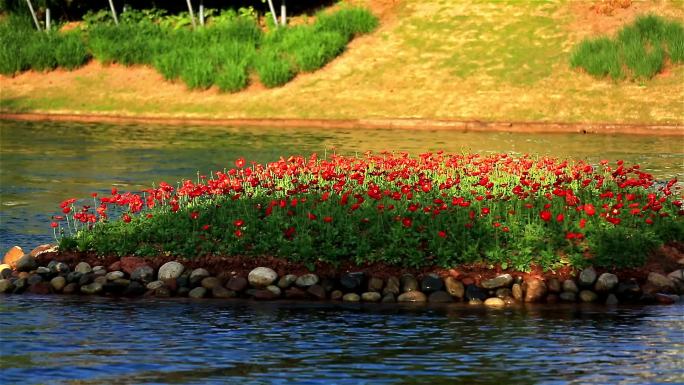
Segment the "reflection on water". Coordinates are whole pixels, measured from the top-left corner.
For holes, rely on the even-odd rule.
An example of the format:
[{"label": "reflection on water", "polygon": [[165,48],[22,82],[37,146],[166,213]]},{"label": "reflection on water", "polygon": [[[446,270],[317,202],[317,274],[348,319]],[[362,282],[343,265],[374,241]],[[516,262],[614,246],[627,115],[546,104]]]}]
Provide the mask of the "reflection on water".
[{"label": "reflection on water", "polygon": [[258,162],[272,161],[283,155],[337,152],[347,154],[386,150],[416,153],[441,149],[450,152],[469,151],[487,153],[498,152],[525,153],[582,159],[597,162],[602,159],[621,160],[640,164],[659,178],[684,177],[684,144],[680,138],[664,137],[554,134],[469,133],[445,131],[310,129],[270,129],[264,128],[152,126],[0,121],[1,158],[0,197],[2,208],[0,215],[0,247],[4,249],[14,244],[30,247],[50,241],[49,216],[55,213],[58,202],[71,197],[87,197],[92,191],[107,191],[114,185],[124,190],[145,188],[158,181],[171,182],[231,166],[239,155]]},{"label": "reflection on water", "polygon": [[684,322],[681,305],[632,308],[535,307],[498,310],[474,309],[465,305],[432,308],[371,305],[260,303],[241,301],[116,300],[101,298],[7,296],[0,299],[2,356],[0,362],[3,380],[9,383],[59,383],[77,379],[79,384],[196,383],[287,384],[419,384],[636,384],[661,382],[680,383],[684,381]]}]

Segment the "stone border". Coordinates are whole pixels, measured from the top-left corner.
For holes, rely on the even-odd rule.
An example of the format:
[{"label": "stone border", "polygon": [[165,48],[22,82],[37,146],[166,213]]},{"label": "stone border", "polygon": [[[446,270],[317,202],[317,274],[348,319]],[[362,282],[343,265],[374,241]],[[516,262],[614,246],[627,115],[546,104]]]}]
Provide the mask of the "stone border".
[{"label": "stone border", "polygon": [[684,136],[684,125],[678,124],[583,123],[537,122],[487,122],[474,120],[470,121],[446,119],[409,118],[324,119],[274,118],[210,118],[183,116],[141,116],[114,114],[62,113],[42,112],[16,113],[0,112],[0,120],[41,121],[61,121],[91,123],[126,123],[211,126],[226,126],[251,128],[266,127],[295,128],[377,129],[440,130],[446,130],[464,132],[500,132],[523,133],[566,133],[589,134],[615,134]]},{"label": "stone border", "polygon": [[462,302],[496,308],[502,308],[519,303],[602,303],[615,306],[619,303],[672,304],[684,300],[684,269],[675,270],[666,276],[655,272],[650,273],[644,284],[632,279],[621,281],[617,275],[605,272],[599,275],[592,267],[582,270],[576,279],[568,279],[562,282],[555,278],[545,279],[529,277],[523,280],[522,275],[504,274],[477,283],[469,278],[460,280],[455,277],[429,273],[417,278],[410,274],[383,278],[368,275],[364,272],[342,272],[333,277],[320,277],[313,273],[279,275],[269,267],[253,268],[246,277],[234,273],[223,279],[203,268],[188,269],[179,261],[168,261],[156,270],[140,257],[124,257],[109,266],[91,266],[84,261],[70,265],[53,259],[45,266],[39,266],[37,257],[58,250],[54,245],[41,245],[26,255],[17,245],[8,251],[0,268],[0,293],[9,294],[31,293],[36,294],[74,294],[135,297],[139,296],[160,297],[221,298],[242,298],[258,300],[327,300],[351,303],[447,303]]}]

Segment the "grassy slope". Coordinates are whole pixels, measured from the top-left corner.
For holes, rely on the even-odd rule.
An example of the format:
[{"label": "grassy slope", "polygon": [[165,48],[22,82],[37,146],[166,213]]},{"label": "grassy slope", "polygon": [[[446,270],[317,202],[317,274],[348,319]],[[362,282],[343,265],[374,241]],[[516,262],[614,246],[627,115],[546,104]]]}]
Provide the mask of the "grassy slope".
[{"label": "grassy slope", "polygon": [[[116,66],[104,69],[95,64],[71,73],[61,71],[45,74],[27,73],[11,79],[1,78],[0,108],[4,111],[35,111],[132,114],[223,118],[244,117],[317,118],[445,118],[469,120],[658,123],[684,123],[684,65],[644,83],[598,80],[570,69],[568,59],[571,48],[584,37],[595,32],[582,20],[592,2],[563,1],[399,0],[397,5],[374,34],[354,40],[345,54],[319,72],[300,76],[282,88],[271,90],[255,85],[238,94],[220,94],[214,90],[199,92],[187,92],[183,85],[166,83],[151,69],[138,68],[131,70]],[[655,10],[665,16],[684,20],[684,1],[661,1]],[[615,17],[602,16],[615,25]]]}]

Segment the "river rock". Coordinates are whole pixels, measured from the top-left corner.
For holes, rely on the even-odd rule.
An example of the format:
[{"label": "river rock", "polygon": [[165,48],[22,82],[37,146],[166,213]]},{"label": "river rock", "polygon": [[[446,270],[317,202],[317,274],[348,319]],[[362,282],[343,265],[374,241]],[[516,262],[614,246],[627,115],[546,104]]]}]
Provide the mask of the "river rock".
[{"label": "river rock", "polygon": [[400,279],[395,276],[391,276],[387,278],[386,284],[383,290],[383,294],[392,294],[396,296],[400,293]]},{"label": "river rock", "polygon": [[411,291],[405,292],[398,296],[397,301],[400,302],[426,302],[427,298],[425,294],[419,291],[413,290]]},{"label": "river rock", "polygon": [[227,289],[221,286],[217,286],[213,288],[212,287],[211,292],[213,297],[216,298],[233,298],[236,296],[236,292]]},{"label": "river rock", "polygon": [[154,269],[146,265],[142,265],[135,269],[131,274],[131,280],[138,281],[142,283],[146,283],[150,282],[154,280]]},{"label": "river rock", "polygon": [[507,287],[503,287],[498,289],[497,289],[495,293],[495,296],[503,300],[507,298],[513,298],[512,290]]},{"label": "river rock", "polygon": [[513,277],[509,274],[503,274],[491,279],[482,281],[481,286],[486,289],[496,289],[502,287],[509,287],[513,282]]},{"label": "river rock", "polygon": [[271,291],[276,297],[280,297],[282,295],[282,291],[278,286],[274,285],[270,285],[266,287],[266,290]]},{"label": "river rock", "polygon": [[673,281],[679,281],[684,282],[684,269],[681,269],[673,271],[667,275],[667,278]]},{"label": "river rock", "polygon": [[91,295],[100,293],[103,289],[103,284],[102,284],[98,282],[94,282],[87,285],[81,286],[80,290],[82,293]]},{"label": "river rock", "polygon": [[92,269],[90,265],[86,262],[80,262],[74,267],[74,272],[82,274],[87,274],[92,272]]},{"label": "river rock", "polygon": [[594,289],[595,291],[600,293],[604,292],[608,292],[612,290],[617,286],[618,282],[618,278],[615,274],[607,273],[602,273],[598,278],[595,284]]},{"label": "river rock", "polygon": [[105,277],[107,276],[96,276],[92,282],[99,283],[102,285],[106,284],[108,281],[109,280]]},{"label": "river rock", "polygon": [[368,282],[368,291],[373,292],[378,292],[378,293],[382,292],[384,286],[384,282],[382,278],[376,277],[371,277]]},{"label": "river rock", "polygon": [[410,274],[403,274],[400,280],[403,293],[404,292],[418,291],[419,289],[419,285],[417,280]]},{"label": "river rock", "polygon": [[99,265],[93,267],[93,274],[95,274],[97,276],[102,276],[106,275],[107,271],[105,267],[103,266],[99,266]]},{"label": "river rock", "polygon": [[456,298],[460,301],[463,300],[465,293],[465,288],[463,283],[450,276],[444,280],[446,290],[452,297]]},{"label": "river rock", "polygon": [[230,278],[226,285],[226,288],[233,291],[238,292],[238,293],[243,291],[247,288],[248,284],[248,280],[241,276],[235,276],[231,278]]},{"label": "river rock", "polygon": [[373,292],[365,292],[361,295],[361,299],[365,302],[378,302],[380,301],[382,297],[380,293],[376,291],[371,291]]},{"label": "river rock", "polygon": [[425,275],[421,281],[421,291],[426,294],[430,294],[430,293],[442,290],[444,286],[443,280],[436,274],[429,274]]},{"label": "river rock", "polygon": [[204,279],[210,276],[210,274],[206,269],[202,268],[198,268],[193,270],[190,274],[188,278],[188,281],[189,285],[196,286],[201,283]]},{"label": "river rock", "polygon": [[483,305],[483,301],[481,299],[477,298],[473,298],[469,300],[468,299],[468,304],[471,305]]},{"label": "river rock", "polygon": [[247,291],[247,294],[252,296],[254,299],[259,300],[272,300],[278,298],[274,293],[268,290],[264,289],[251,289]]},{"label": "river rock", "polygon": [[141,283],[137,281],[130,281],[129,285],[126,288],[123,292],[122,295],[129,297],[133,297],[142,295],[145,291],[145,288],[142,283]]},{"label": "river rock", "polygon": [[618,304],[619,302],[617,297],[615,294],[611,293],[606,297],[605,304],[609,306],[614,306]]},{"label": "river rock", "polygon": [[55,292],[61,292],[67,284],[66,279],[66,278],[62,276],[58,276],[53,278],[50,282],[51,285]]},{"label": "river rock", "polygon": [[183,275],[182,275],[176,279],[168,279],[161,282],[164,282],[164,286],[168,288],[172,293],[177,291],[179,286],[182,286],[178,284],[179,281],[183,282]]},{"label": "river rock", "polygon": [[533,279],[535,278],[526,280],[523,284],[524,298],[524,302],[537,302],[544,298],[547,292],[547,288],[544,282],[540,279]]},{"label": "river rock", "polygon": [[583,269],[580,274],[579,279],[580,286],[586,287],[590,287],[594,285],[595,280],[596,282],[597,274],[593,267],[589,267],[584,269]]},{"label": "river rock", "polygon": [[358,291],[362,290],[362,286],[365,278],[365,272],[351,272],[349,273],[345,273],[341,275],[340,280],[340,284],[345,291]]},{"label": "river rock", "polygon": [[158,280],[174,279],[178,278],[184,271],[184,266],[180,263],[175,261],[171,261],[164,264],[159,268],[158,275]]},{"label": "river rock", "polygon": [[24,255],[16,261],[16,270],[22,272],[28,272],[34,270],[38,268],[38,264],[35,258],[30,256],[31,255]]},{"label": "river rock", "polygon": [[164,286],[164,282],[159,280],[155,281],[153,281],[147,284],[146,287],[149,290],[155,290],[160,287]]},{"label": "river rock", "polygon": [[484,301],[484,305],[490,307],[500,308],[501,307],[505,307],[506,305],[505,301],[503,299],[496,297],[490,297],[492,298],[488,298]]},{"label": "river rock", "polygon": [[77,283],[73,282],[69,283],[63,288],[62,293],[68,295],[77,293],[79,291],[79,287]]},{"label": "river rock", "polygon": [[70,270],[67,264],[53,260],[47,266],[51,273],[58,274],[67,274]]},{"label": "river rock", "polygon": [[282,289],[286,289],[290,287],[296,282],[297,276],[293,274],[287,274],[279,279],[277,285],[278,287]]},{"label": "river rock", "polygon": [[358,294],[354,293],[346,293],[342,298],[343,302],[359,302],[361,298]]},{"label": "river rock", "polygon": [[40,266],[35,270],[36,274],[38,274],[44,276],[50,275],[52,274],[51,270],[48,267]]},{"label": "river rock", "polygon": [[559,293],[562,291],[561,282],[556,278],[552,278],[547,281],[547,287],[549,292],[554,293]]},{"label": "river rock", "polygon": [[631,281],[621,282],[618,284],[616,292],[619,297],[625,300],[632,301],[638,300],[641,296],[642,293],[639,284],[633,280],[629,280]]},{"label": "river rock", "polygon": [[108,282],[103,285],[103,291],[109,293],[117,295],[121,295],[126,289],[130,283],[129,279],[119,278]]},{"label": "river rock", "polygon": [[55,252],[59,249],[56,245],[48,244],[43,244],[34,248],[29,254],[30,255],[35,258],[45,253]]},{"label": "river rock", "polygon": [[522,285],[518,283],[514,283],[511,289],[513,297],[516,301],[523,301],[524,297],[524,293]]},{"label": "river rock", "polygon": [[335,290],[331,292],[331,294],[330,299],[334,301],[338,301],[342,299],[344,293],[340,290]]},{"label": "river rock", "polygon": [[31,285],[42,282],[43,281],[43,277],[37,274],[34,274],[30,276],[29,277],[27,280],[28,285]]},{"label": "river rock", "polygon": [[166,298],[171,297],[172,294],[170,289],[166,286],[162,286],[154,290],[153,293],[154,296],[160,298]]},{"label": "river rock", "polygon": [[85,274],[80,276],[78,283],[79,286],[83,286],[93,282],[93,281],[95,277],[93,273],[88,273],[90,274]]},{"label": "river rock", "polygon": [[7,264],[0,264],[0,278],[4,279],[8,279],[12,274],[12,268]]},{"label": "river rock", "polygon": [[560,293],[559,297],[562,301],[571,302],[575,302],[576,300],[576,295],[578,295],[574,292],[568,291],[562,291],[564,292]]},{"label": "river rock", "polygon": [[289,299],[302,299],[307,297],[306,291],[305,291],[297,287],[293,286],[286,290],[285,291],[285,297]]},{"label": "river rock", "polygon": [[51,286],[49,283],[41,281],[30,285],[28,289],[29,292],[33,294],[44,295],[50,294],[51,292]]},{"label": "river rock", "polygon": [[469,285],[465,285],[465,298],[468,302],[472,299],[479,299],[480,301],[484,301],[487,297],[487,293],[480,288],[473,284]]},{"label": "river rock", "polygon": [[316,274],[310,273],[299,276],[296,280],[295,283],[298,287],[303,288],[309,287],[318,283],[319,282],[319,278]]},{"label": "river rock", "polygon": [[310,285],[307,289],[307,293],[316,299],[321,300],[327,299],[326,298],[326,292],[324,288],[320,285],[316,284],[312,284],[314,285]]},{"label": "river rock", "polygon": [[131,256],[121,257],[120,261],[120,269],[127,274],[132,275],[134,271],[141,267],[145,266],[149,267],[145,259],[138,257]]},{"label": "river rock", "polygon": [[207,290],[206,288],[199,286],[189,291],[188,296],[191,298],[193,298],[197,299],[205,297]]},{"label": "river rock", "polygon": [[106,274],[106,276],[107,280],[112,281],[123,278],[126,275],[121,271],[113,271]]},{"label": "river rock", "polygon": [[673,281],[667,277],[658,273],[652,272],[648,274],[647,282],[656,288],[657,290],[667,292],[674,291],[675,286]]},{"label": "river rock", "polygon": [[437,291],[435,291],[431,293],[428,297],[428,302],[433,303],[446,303],[453,302],[453,298],[450,294],[445,291],[441,290]]},{"label": "river rock", "polygon": [[9,293],[13,291],[14,290],[14,286],[10,280],[8,279],[0,279],[0,293]]},{"label": "river rock", "polygon": [[655,300],[659,303],[668,305],[673,304],[679,300],[679,296],[662,293],[656,293],[655,296]]},{"label": "river rock", "polygon": [[205,278],[201,280],[201,286],[208,290],[212,290],[217,287],[222,287],[222,283],[220,279],[216,277],[205,277]]},{"label": "river rock", "polygon": [[19,278],[15,280],[14,279],[13,284],[14,288],[12,292],[16,294],[19,294],[24,292],[28,287],[27,278]]},{"label": "river rock", "polygon": [[598,298],[597,294],[592,291],[588,290],[583,290],[579,292],[579,297],[582,302],[587,302],[587,303],[596,301]]},{"label": "river rock", "polygon": [[381,301],[383,303],[394,303],[396,302],[396,298],[394,294],[389,292],[385,294],[384,294]]},{"label": "river rock", "polygon": [[17,246],[14,246],[8,250],[5,254],[3,259],[3,263],[9,265],[12,269],[17,270],[17,264],[18,260],[24,256],[24,253],[21,247]]},{"label": "river rock", "polygon": [[568,279],[563,282],[562,286],[562,290],[565,292],[569,292],[578,293],[579,289],[576,283],[572,280]]},{"label": "river rock", "polygon": [[266,267],[257,267],[251,271],[248,275],[248,281],[251,286],[258,288],[264,288],[274,283],[278,277],[277,273],[273,269]]}]

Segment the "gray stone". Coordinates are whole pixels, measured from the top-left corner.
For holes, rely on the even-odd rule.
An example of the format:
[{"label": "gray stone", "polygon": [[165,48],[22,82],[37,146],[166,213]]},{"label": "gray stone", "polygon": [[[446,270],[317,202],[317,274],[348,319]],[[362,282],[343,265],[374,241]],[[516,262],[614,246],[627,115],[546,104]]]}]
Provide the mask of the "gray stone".
[{"label": "gray stone", "polygon": [[416,290],[412,290],[412,291],[405,292],[398,296],[397,301],[400,302],[426,302],[427,298],[425,294],[421,292]]},{"label": "gray stone", "polygon": [[164,286],[164,282],[162,281],[156,280],[158,281],[153,281],[147,284],[146,287],[149,290],[155,290],[159,288],[160,287]]},{"label": "gray stone", "polygon": [[484,301],[484,305],[490,307],[497,307],[495,308],[505,307],[506,305],[505,301],[503,299],[496,297],[490,297],[492,298],[488,298]]},{"label": "gray stone", "polygon": [[524,294],[523,289],[521,284],[517,283],[514,283],[512,287],[512,292],[513,298],[517,301],[522,301],[524,298]]},{"label": "gray stone", "polygon": [[14,285],[13,293],[18,294],[24,292],[28,287],[27,279],[23,278],[20,278],[13,281],[13,287]]},{"label": "gray stone", "polygon": [[154,281],[154,269],[146,265],[135,268],[131,274],[131,280],[138,281],[142,283],[148,283]]},{"label": "gray stone", "polygon": [[34,274],[30,276],[29,277],[27,280],[28,285],[31,285],[42,282],[43,280],[43,279],[40,275],[36,274]]},{"label": "gray stone", "polygon": [[506,287],[504,287],[496,290],[495,294],[497,298],[504,299],[509,298],[513,298],[512,290]]},{"label": "gray stone", "polygon": [[462,282],[457,280],[452,277],[447,277],[445,280],[445,284],[446,290],[451,296],[456,298],[459,300],[463,300],[465,293],[465,288]]},{"label": "gray stone", "polygon": [[421,282],[421,291],[427,294],[438,291],[442,290],[444,286],[443,280],[436,274],[429,274],[424,276]]},{"label": "gray stone", "polygon": [[70,282],[72,283],[68,283],[62,290],[63,294],[75,294],[77,291],[78,293],[79,288],[78,284],[75,282]]},{"label": "gray stone", "polygon": [[614,289],[618,284],[618,278],[615,274],[607,273],[602,273],[598,278],[593,289],[598,292],[608,292]]},{"label": "gray stone", "polygon": [[314,285],[308,286],[307,291],[308,294],[319,300],[323,300],[327,298],[326,293],[324,289],[321,285],[315,284]]},{"label": "gray stone", "polygon": [[358,302],[360,301],[360,297],[358,294],[354,293],[346,293],[342,298],[343,301],[346,302]]},{"label": "gray stone", "polygon": [[560,293],[562,290],[560,281],[556,278],[552,278],[547,281],[547,287],[549,292],[554,293]]},{"label": "gray stone", "polygon": [[84,286],[81,286],[80,290],[82,293],[91,295],[100,293],[103,289],[103,284],[98,282],[94,282]]},{"label": "gray stone", "polygon": [[165,286],[163,286],[154,290],[153,293],[155,297],[166,298],[171,297],[171,292],[169,288]]},{"label": "gray stone", "polygon": [[285,291],[285,297],[289,299],[302,299],[307,297],[306,291],[305,291],[297,287],[293,286],[286,290]]},{"label": "gray stone", "polygon": [[320,281],[319,285],[321,285],[326,292],[327,293],[328,293],[335,289],[336,285],[336,281],[334,279],[330,278],[324,278]]},{"label": "gray stone", "polygon": [[343,292],[340,290],[335,290],[331,292],[331,294],[330,299],[336,301],[341,300],[343,296]]},{"label": "gray stone", "polygon": [[592,291],[588,290],[583,290],[579,292],[579,297],[582,302],[593,302],[597,300],[598,298],[597,294]]},{"label": "gray stone", "polygon": [[579,289],[576,283],[572,280],[568,279],[563,282],[562,287],[562,291],[567,292],[579,293]]},{"label": "gray stone", "polygon": [[525,293],[524,298],[524,302],[537,302],[544,298],[547,292],[547,288],[544,282],[540,279],[527,279],[523,284],[523,290]]},{"label": "gray stone", "polygon": [[593,267],[589,267],[582,270],[579,277],[579,282],[580,286],[587,287],[592,287],[595,282],[597,278],[597,274]]},{"label": "gray stone", "polygon": [[248,282],[244,277],[240,276],[237,276],[230,278],[226,285],[226,288],[233,291],[237,292],[241,292],[245,290],[248,286]]},{"label": "gray stone", "polygon": [[640,287],[636,281],[631,280],[626,282],[621,282],[619,283],[616,291],[617,295],[621,298],[629,301],[633,301],[638,300],[641,296],[642,292]]},{"label": "gray stone", "polygon": [[574,292],[568,291],[564,291],[559,296],[562,301],[571,302],[575,302],[577,294]]},{"label": "gray stone", "polygon": [[369,279],[368,286],[368,291],[374,292],[378,292],[378,293],[382,292],[384,286],[384,282],[382,278],[376,277],[372,277]]},{"label": "gray stone", "polygon": [[479,299],[480,301],[484,301],[487,297],[487,293],[480,288],[473,284],[471,285],[466,285],[465,290],[465,298],[468,302],[472,299]]},{"label": "gray stone", "polygon": [[13,291],[14,290],[14,286],[10,280],[8,279],[0,279],[0,293],[9,293]]},{"label": "gray stone", "polygon": [[106,275],[107,271],[105,267],[103,266],[98,266],[100,265],[93,267],[93,269],[92,273],[96,275],[97,276],[102,276]]},{"label": "gray stone", "polygon": [[270,285],[266,287],[266,290],[271,291],[275,296],[280,297],[282,293],[282,291],[278,286],[274,285]]},{"label": "gray stone", "polygon": [[58,276],[53,278],[50,282],[51,285],[53,289],[57,292],[61,292],[64,288],[66,285],[66,278],[62,276]]},{"label": "gray stone", "polygon": [[278,282],[277,286],[282,289],[286,289],[292,286],[295,282],[297,278],[297,276],[293,274],[287,274],[279,279]]},{"label": "gray stone", "polygon": [[393,276],[389,276],[387,280],[385,286],[383,290],[383,294],[392,294],[396,296],[400,293],[400,281],[397,277]]},{"label": "gray stone", "polygon": [[381,301],[383,303],[394,303],[396,302],[396,298],[394,294],[389,292],[385,294],[384,294]]},{"label": "gray stone", "polygon": [[674,282],[667,277],[659,273],[651,272],[648,276],[647,280],[649,284],[653,285],[655,288],[661,291],[673,291],[675,288]]},{"label": "gray stone", "polygon": [[93,282],[95,275],[92,273],[88,273],[90,274],[85,274],[80,277],[77,283],[78,283],[79,286],[83,286]]},{"label": "gray stone", "polygon": [[98,283],[102,285],[106,284],[108,280],[107,280],[106,276],[98,276],[94,278],[93,282]]},{"label": "gray stone", "polygon": [[210,276],[210,274],[206,269],[202,268],[197,268],[192,271],[189,276],[189,281],[190,285],[195,286],[201,282],[205,278]]},{"label": "gray stone", "polygon": [[509,287],[513,282],[513,277],[509,274],[503,274],[491,279],[482,281],[481,286],[486,289],[495,289],[503,287]]},{"label": "gray stone", "polygon": [[223,287],[222,283],[220,279],[216,277],[206,277],[201,280],[201,286],[208,290],[212,290],[217,287]]},{"label": "gray stone", "polygon": [[402,289],[403,292],[418,291],[419,289],[419,285],[417,280],[410,274],[403,274],[400,280]]},{"label": "gray stone", "polygon": [[236,296],[236,293],[221,286],[216,286],[211,290],[213,298],[232,298]]},{"label": "gray stone", "polygon": [[67,283],[78,282],[80,282],[79,281],[83,275],[83,274],[73,271],[75,272],[72,272],[68,273],[66,277]]},{"label": "gray stone", "polygon": [[107,280],[112,281],[123,278],[126,275],[121,271],[113,271],[106,274],[106,276]]},{"label": "gray stone", "polygon": [[189,291],[188,296],[191,298],[200,299],[198,298],[203,298],[206,294],[207,290],[203,287],[200,286],[193,289]]},{"label": "gray stone", "polygon": [[265,267],[257,267],[251,271],[248,275],[248,281],[251,286],[258,288],[264,288],[274,283],[278,277],[277,273],[272,269]]},{"label": "gray stone", "polygon": [[684,269],[681,269],[670,272],[666,277],[676,283],[679,281],[680,282],[684,282]]},{"label": "gray stone", "polygon": [[34,270],[38,268],[38,264],[35,258],[29,255],[25,255],[20,258],[17,261],[16,267],[16,271],[23,272],[28,272]]},{"label": "gray stone", "polygon": [[310,273],[299,276],[296,280],[295,283],[298,287],[303,288],[305,288],[316,284],[319,282],[319,278],[316,274]]},{"label": "gray stone", "polygon": [[609,306],[614,306],[618,304],[619,303],[618,299],[615,294],[610,293],[606,298],[605,304]]},{"label": "gray stone", "polygon": [[481,299],[477,298],[473,298],[469,300],[468,299],[468,304],[471,305],[483,305],[483,301]]},{"label": "gray stone", "polygon": [[348,272],[350,273],[345,273],[341,275],[340,280],[340,284],[345,291],[361,291],[362,287],[365,277],[365,272]]},{"label": "gray stone", "polygon": [[453,302],[453,298],[450,294],[445,291],[441,290],[431,293],[428,297],[428,302],[433,303],[446,303]]},{"label": "gray stone", "polygon": [[268,290],[264,289],[251,289],[247,291],[247,294],[252,296],[254,299],[259,300],[272,300],[277,298],[274,293]]},{"label": "gray stone", "polygon": [[92,272],[92,269],[90,265],[86,262],[80,262],[74,267],[74,272],[82,274],[87,274]]},{"label": "gray stone", "polygon": [[361,299],[365,302],[378,302],[380,301],[382,297],[380,293],[376,291],[371,291],[373,292],[365,292],[361,295]]},{"label": "gray stone", "polygon": [[51,270],[48,267],[40,266],[35,270],[36,274],[43,275],[48,275],[52,274]]},{"label": "gray stone", "polygon": [[51,261],[48,265],[49,271],[55,274],[67,274],[70,270],[67,264],[66,264],[62,262],[55,261]]},{"label": "gray stone", "polygon": [[158,280],[176,279],[182,274],[185,268],[181,263],[175,261],[171,261],[164,264],[159,268],[158,275]]}]

